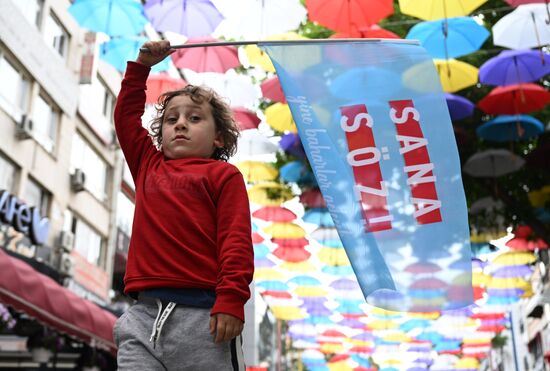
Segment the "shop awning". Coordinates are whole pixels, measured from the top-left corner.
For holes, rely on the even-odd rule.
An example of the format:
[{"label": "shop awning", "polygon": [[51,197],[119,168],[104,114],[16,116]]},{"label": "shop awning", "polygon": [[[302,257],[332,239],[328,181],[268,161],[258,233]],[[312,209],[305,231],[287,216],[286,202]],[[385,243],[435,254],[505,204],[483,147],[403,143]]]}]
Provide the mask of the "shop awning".
[{"label": "shop awning", "polygon": [[115,353],[116,349],[112,335],[113,327],[117,317],[89,301],[78,296],[69,290],[61,286],[49,277],[36,271],[26,263],[16,258],[10,256],[0,249],[0,302],[10,306],[17,310],[25,313],[51,328],[71,336],[91,345]]}]

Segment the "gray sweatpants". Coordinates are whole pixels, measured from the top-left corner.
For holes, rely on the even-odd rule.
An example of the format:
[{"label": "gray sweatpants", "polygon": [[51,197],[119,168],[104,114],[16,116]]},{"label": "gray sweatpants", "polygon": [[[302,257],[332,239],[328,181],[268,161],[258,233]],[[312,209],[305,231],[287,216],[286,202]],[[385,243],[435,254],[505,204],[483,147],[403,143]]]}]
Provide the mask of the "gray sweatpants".
[{"label": "gray sweatpants", "polygon": [[135,304],[117,320],[113,330],[114,339],[118,347],[117,361],[119,371],[153,370],[188,371],[240,371],[245,369],[243,360],[241,335],[231,341],[218,344],[214,343],[213,337],[209,332],[210,309],[198,308],[177,305],[166,318],[155,340],[151,340],[151,335],[160,310],[154,300],[140,300]]}]

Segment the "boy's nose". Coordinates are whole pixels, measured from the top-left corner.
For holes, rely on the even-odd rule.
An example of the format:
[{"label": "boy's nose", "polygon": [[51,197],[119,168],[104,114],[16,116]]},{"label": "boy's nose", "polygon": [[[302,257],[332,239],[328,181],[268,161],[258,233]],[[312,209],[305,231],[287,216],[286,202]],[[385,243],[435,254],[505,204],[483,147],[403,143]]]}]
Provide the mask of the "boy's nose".
[{"label": "boy's nose", "polygon": [[179,117],[176,123],[175,129],[183,129],[187,128],[187,122],[185,118]]}]

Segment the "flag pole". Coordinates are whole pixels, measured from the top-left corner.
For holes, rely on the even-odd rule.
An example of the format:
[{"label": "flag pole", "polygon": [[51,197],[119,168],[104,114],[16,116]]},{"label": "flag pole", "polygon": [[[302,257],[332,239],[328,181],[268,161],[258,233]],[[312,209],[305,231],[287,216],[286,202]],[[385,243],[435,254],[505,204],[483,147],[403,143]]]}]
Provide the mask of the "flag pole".
[{"label": "flag pole", "polygon": [[[419,45],[418,40],[394,39],[388,39],[378,38],[374,39],[360,38],[342,38],[338,39],[310,39],[288,40],[254,40],[232,41],[218,41],[214,42],[192,43],[176,45],[172,45],[170,49],[182,49],[198,47],[232,46],[258,45],[261,44],[286,45],[300,44],[337,43],[342,43],[346,42],[350,43],[359,42],[380,42],[384,41],[398,43],[402,44]],[[139,49],[142,52],[148,52],[148,49],[143,47]]]}]

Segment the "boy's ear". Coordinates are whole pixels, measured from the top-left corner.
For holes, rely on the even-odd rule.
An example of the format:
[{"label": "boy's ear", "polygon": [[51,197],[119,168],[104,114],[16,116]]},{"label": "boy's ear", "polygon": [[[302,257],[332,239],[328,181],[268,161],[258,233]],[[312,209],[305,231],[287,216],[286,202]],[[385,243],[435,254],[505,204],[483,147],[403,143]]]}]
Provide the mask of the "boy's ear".
[{"label": "boy's ear", "polygon": [[220,131],[218,131],[215,138],[213,143],[216,148],[222,148],[224,145],[224,141],[222,135]]}]

